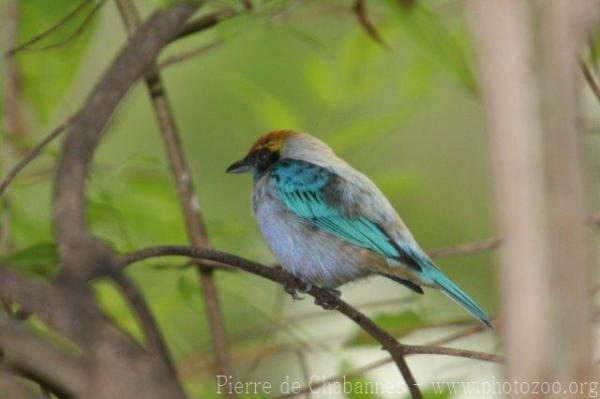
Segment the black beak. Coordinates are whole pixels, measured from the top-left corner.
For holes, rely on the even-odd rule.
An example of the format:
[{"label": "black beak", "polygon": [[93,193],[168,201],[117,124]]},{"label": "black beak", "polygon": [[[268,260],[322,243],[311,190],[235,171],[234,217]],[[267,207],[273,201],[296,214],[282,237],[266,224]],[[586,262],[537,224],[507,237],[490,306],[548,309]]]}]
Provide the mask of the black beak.
[{"label": "black beak", "polygon": [[226,173],[236,174],[248,172],[252,169],[252,165],[245,159],[236,162],[231,165],[226,169]]}]

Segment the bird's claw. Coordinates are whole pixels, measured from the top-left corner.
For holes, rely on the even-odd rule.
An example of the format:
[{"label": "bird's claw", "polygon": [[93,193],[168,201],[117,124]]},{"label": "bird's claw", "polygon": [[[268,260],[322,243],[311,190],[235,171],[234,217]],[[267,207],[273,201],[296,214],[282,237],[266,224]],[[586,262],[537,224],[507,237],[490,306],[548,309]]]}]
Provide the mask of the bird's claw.
[{"label": "bird's claw", "polygon": [[303,280],[299,280],[305,285],[303,287],[299,288],[297,288],[297,290],[303,293],[307,293],[309,291],[313,288],[313,285],[309,282]]},{"label": "bird's claw", "polygon": [[335,298],[334,301],[330,298],[324,298],[316,297],[315,300],[315,304],[321,306],[323,309],[328,310],[332,310],[336,309],[338,305],[337,301],[335,299],[338,299],[341,297],[341,291],[331,288],[327,288],[326,290],[329,294]]},{"label": "bird's claw", "polygon": [[299,300],[303,300],[305,297],[298,295],[298,292],[305,293],[312,289],[312,285],[311,283],[297,277],[294,281],[288,281],[284,286],[285,292],[291,296],[294,301]]},{"label": "bird's claw", "polygon": [[284,291],[292,297],[293,301],[301,300],[306,299],[302,296],[298,295],[298,291],[295,285],[291,284],[285,284],[284,287]]}]

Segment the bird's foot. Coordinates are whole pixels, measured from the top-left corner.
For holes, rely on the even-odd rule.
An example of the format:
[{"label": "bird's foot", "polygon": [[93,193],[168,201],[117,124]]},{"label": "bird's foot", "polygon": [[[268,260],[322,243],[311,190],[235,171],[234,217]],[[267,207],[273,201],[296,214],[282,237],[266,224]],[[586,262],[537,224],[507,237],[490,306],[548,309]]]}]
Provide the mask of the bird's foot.
[{"label": "bird's foot", "polygon": [[337,308],[337,303],[336,299],[339,299],[341,296],[341,291],[331,288],[323,288],[334,298],[327,298],[315,297],[315,304],[320,306],[326,310],[333,310]]},{"label": "bird's foot", "polygon": [[285,292],[291,296],[294,301],[299,300],[303,300],[305,297],[298,295],[298,291],[304,293],[309,292],[312,288],[312,284],[301,279],[297,279],[296,281],[291,281],[285,284],[284,287]]}]

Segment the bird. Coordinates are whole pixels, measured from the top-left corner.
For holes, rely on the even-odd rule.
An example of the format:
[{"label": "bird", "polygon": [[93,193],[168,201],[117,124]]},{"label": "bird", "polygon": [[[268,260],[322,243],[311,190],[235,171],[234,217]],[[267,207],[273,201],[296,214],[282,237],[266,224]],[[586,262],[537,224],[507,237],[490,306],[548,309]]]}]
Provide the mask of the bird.
[{"label": "bird", "polygon": [[317,285],[339,295],[337,288],[344,284],[373,275],[381,275],[397,282],[419,294],[424,294],[423,287],[439,289],[488,327],[492,327],[491,320],[483,309],[437,267],[419,245],[389,201],[376,185],[364,174],[356,170],[340,157],[325,143],[312,135],[291,130],[277,130],[268,133],[258,139],[243,158],[228,167],[225,173],[251,173],[253,178],[252,209],[264,239],[282,268],[311,286]]}]

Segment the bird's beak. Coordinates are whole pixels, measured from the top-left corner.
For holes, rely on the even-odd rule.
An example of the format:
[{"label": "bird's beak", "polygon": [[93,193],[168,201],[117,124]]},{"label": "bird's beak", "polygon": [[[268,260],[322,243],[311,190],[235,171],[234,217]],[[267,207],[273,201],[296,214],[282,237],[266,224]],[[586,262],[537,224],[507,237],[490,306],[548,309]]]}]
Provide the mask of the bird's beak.
[{"label": "bird's beak", "polygon": [[231,165],[226,169],[226,173],[236,174],[248,172],[252,169],[252,165],[245,159],[236,162]]}]

